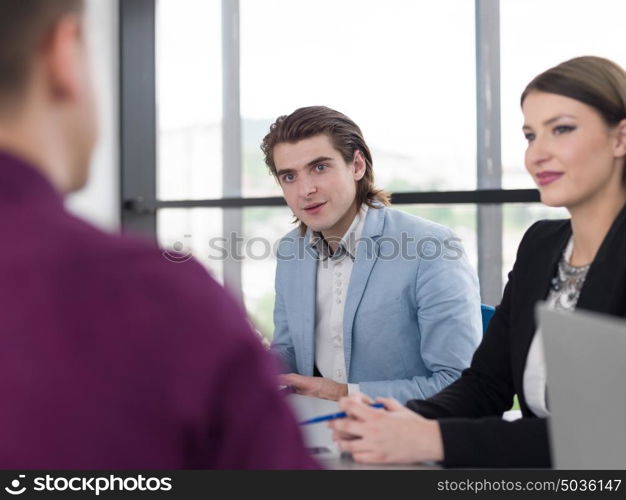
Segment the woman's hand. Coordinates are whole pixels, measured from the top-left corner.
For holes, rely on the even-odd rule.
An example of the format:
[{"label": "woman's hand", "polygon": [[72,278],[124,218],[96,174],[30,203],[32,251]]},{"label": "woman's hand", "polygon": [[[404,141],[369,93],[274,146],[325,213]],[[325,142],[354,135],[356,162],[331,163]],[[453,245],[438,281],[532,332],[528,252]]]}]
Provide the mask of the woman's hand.
[{"label": "woman's hand", "polygon": [[384,403],[385,409],[371,408],[361,394],[343,398],[339,402],[340,408],[348,414],[348,418],[334,420],[327,425],[333,430],[333,439],[343,451],[350,452],[357,463],[412,463],[443,460],[443,445],[439,425],[436,420],[428,420],[410,410],[391,398],[377,398],[376,402]]}]

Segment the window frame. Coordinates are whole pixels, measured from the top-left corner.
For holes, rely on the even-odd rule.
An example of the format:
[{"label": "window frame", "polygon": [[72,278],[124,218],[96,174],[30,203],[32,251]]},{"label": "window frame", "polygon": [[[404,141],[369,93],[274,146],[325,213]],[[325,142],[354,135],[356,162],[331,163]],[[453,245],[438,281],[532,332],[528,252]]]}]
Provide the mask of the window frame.
[{"label": "window frame", "polygon": [[[164,201],[157,199],[156,188],[157,153],[156,100],[156,0],[125,0],[120,3],[120,116],[121,222],[123,231],[141,232],[157,241],[157,211],[164,208],[189,208],[206,207],[223,208],[223,235],[242,232],[242,208],[286,205],[282,197],[241,197],[242,157],[240,85],[239,0],[221,0],[222,20],[222,62],[223,96],[222,103],[223,197],[217,199]],[[475,0],[476,46],[476,81],[477,127],[476,190],[391,193],[394,205],[411,204],[477,204],[478,277],[480,281],[482,302],[490,304],[499,304],[502,290],[503,203],[538,203],[540,199],[537,189],[502,189],[500,102],[500,0]],[[241,262],[235,259],[224,262],[224,280],[243,303]]]}]

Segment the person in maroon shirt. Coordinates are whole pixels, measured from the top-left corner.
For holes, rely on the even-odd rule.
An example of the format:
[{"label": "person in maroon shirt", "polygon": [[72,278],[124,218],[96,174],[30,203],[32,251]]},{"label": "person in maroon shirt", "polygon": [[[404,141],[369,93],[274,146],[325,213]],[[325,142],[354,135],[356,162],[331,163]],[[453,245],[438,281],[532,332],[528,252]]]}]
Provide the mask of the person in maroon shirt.
[{"label": "person in maroon shirt", "polygon": [[249,328],[242,310],[197,262],[171,263],[157,248],[141,240],[107,235],[65,211],[62,196],[83,186],[97,133],[83,29],[83,2],[79,0],[0,0],[0,273],[0,469],[144,469],[213,468],[241,469],[317,468],[303,446],[298,426],[277,388],[276,366]]}]

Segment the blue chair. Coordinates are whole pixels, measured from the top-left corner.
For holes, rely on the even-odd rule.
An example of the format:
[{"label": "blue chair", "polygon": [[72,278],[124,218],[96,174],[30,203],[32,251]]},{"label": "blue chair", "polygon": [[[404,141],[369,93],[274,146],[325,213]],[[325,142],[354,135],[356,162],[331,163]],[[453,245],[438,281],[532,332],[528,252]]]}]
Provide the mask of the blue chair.
[{"label": "blue chair", "polygon": [[482,319],[483,335],[486,331],[488,326],[491,319],[495,312],[495,307],[483,304],[481,304],[481,313]]}]

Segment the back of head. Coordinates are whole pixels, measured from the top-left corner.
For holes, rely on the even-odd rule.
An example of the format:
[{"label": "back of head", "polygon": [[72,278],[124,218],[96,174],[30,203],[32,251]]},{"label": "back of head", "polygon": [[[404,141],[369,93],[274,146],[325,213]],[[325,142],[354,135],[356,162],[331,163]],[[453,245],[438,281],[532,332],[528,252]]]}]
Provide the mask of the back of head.
[{"label": "back of head", "polygon": [[311,106],[297,109],[291,114],[278,117],[275,122],[271,125],[269,133],[264,137],[261,148],[265,156],[265,162],[272,174],[276,176],[277,170],[274,160],[274,149],[277,144],[284,143],[293,143],[318,135],[328,135],[334,147],[342,156],[346,163],[351,163],[354,159],[355,152],[360,150],[365,161],[366,167],[365,174],[357,185],[356,201],[359,206],[365,203],[372,207],[377,202],[385,205],[389,205],[389,194],[375,187],[372,156],[369,148],[358,125],[347,116],[333,109],[323,106]]},{"label": "back of head", "polygon": [[19,103],[24,94],[35,54],[40,46],[44,41],[52,25],[64,14],[83,11],[83,0],[0,0],[0,114],[12,111]]},{"label": "back of head", "polygon": [[0,148],[14,153],[42,172],[56,187],[59,192],[67,193],[80,189],[86,182],[92,153],[98,134],[97,112],[91,78],[91,70],[84,26],[84,0],[0,0]]}]

